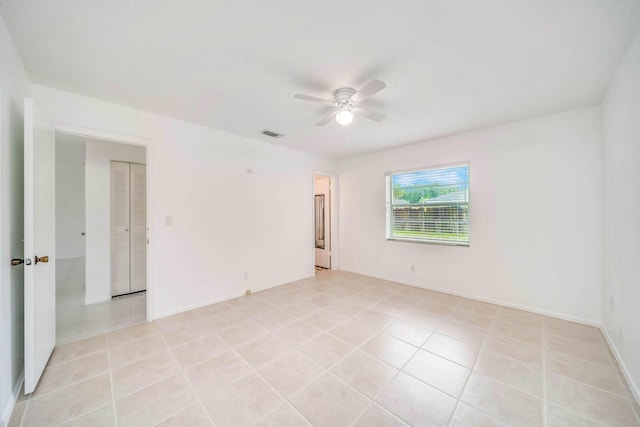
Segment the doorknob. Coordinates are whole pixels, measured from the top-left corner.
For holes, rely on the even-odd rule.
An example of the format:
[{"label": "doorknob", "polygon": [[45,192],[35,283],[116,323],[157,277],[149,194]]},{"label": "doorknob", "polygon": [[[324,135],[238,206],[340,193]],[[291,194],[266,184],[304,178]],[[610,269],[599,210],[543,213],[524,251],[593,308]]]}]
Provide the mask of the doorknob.
[{"label": "doorknob", "polygon": [[17,266],[24,263],[26,265],[31,265],[31,260],[27,258],[28,259],[12,259],[11,261],[11,265],[13,266]]},{"label": "doorknob", "polygon": [[50,257],[46,256],[41,257],[35,256],[35,264],[40,263],[38,262],[48,263],[49,259],[49,258]]}]

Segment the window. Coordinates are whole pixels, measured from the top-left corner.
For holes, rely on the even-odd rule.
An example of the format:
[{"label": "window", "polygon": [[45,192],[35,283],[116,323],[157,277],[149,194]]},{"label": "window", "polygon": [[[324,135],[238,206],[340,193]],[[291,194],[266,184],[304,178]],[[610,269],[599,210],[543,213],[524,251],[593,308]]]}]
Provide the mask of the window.
[{"label": "window", "polygon": [[469,246],[469,164],[449,166],[386,174],[386,239],[391,240],[451,244]]}]

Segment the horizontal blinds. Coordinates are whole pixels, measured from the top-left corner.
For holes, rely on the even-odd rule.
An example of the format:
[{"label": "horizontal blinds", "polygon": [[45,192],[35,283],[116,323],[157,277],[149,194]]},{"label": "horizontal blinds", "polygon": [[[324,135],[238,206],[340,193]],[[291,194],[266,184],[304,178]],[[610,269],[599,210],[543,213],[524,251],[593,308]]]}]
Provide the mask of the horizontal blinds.
[{"label": "horizontal blinds", "polygon": [[386,219],[386,235],[387,239],[464,244],[469,244],[469,164],[387,174],[386,183],[387,214]]}]

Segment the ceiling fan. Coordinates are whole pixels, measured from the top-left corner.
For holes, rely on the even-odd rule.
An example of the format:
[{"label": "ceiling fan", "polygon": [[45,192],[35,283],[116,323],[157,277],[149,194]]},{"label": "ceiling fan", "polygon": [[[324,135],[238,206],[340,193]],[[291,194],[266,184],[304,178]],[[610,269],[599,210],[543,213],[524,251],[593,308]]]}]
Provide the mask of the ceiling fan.
[{"label": "ceiling fan", "polygon": [[298,99],[313,102],[326,104],[334,107],[334,110],[326,117],[316,124],[316,126],[324,126],[335,118],[338,124],[345,126],[351,123],[355,113],[379,122],[385,119],[386,115],[373,110],[368,109],[359,105],[359,103],[385,88],[386,84],[380,80],[373,80],[358,91],[348,87],[339,88],[333,92],[333,100],[324,99],[302,94],[297,94],[293,96]]}]

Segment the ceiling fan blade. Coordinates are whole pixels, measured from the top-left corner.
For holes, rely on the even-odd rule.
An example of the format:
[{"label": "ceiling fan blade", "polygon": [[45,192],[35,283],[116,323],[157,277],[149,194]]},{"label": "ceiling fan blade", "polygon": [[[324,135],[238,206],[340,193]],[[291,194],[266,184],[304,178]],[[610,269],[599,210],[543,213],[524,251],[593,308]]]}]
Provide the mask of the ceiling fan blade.
[{"label": "ceiling fan blade", "polygon": [[297,94],[293,96],[297,99],[318,103],[331,104],[334,102],[332,101],[319,98],[303,94]]},{"label": "ceiling fan blade", "polygon": [[387,87],[383,81],[375,79],[377,80],[373,80],[366,85],[353,95],[351,99],[356,103],[360,102]]},{"label": "ceiling fan blade", "polygon": [[382,113],[372,110],[358,106],[353,107],[356,111],[358,115],[361,115],[370,119],[378,122],[383,121],[386,117],[386,115]]},{"label": "ceiling fan blade", "polygon": [[339,111],[334,111],[326,117],[316,124],[316,126],[324,126],[334,119],[338,112]]}]

